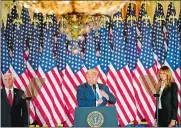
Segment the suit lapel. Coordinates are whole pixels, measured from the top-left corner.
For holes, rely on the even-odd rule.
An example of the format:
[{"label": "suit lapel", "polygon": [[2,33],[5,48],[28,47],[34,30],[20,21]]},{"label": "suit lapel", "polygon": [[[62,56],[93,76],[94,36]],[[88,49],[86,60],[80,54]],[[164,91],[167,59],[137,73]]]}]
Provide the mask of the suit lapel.
[{"label": "suit lapel", "polygon": [[12,107],[15,105],[16,105],[18,99],[17,95],[17,91],[14,87],[13,95],[14,95]]},{"label": "suit lapel", "polygon": [[98,83],[98,86],[100,90],[103,90],[103,86],[102,85]]},{"label": "suit lapel", "polygon": [[163,91],[162,95],[166,95],[164,94],[168,93],[169,89],[169,87],[165,87]]},{"label": "suit lapel", "polygon": [[8,101],[8,96],[7,96],[5,88],[3,88],[3,92],[2,93],[4,94],[2,94],[4,98],[5,101],[4,102],[6,103],[9,108],[10,108],[9,99]]},{"label": "suit lapel", "polygon": [[87,87],[88,92],[90,92],[90,96],[93,96],[93,98],[95,94],[94,91],[90,85],[89,86],[87,82],[86,85],[86,89]]}]

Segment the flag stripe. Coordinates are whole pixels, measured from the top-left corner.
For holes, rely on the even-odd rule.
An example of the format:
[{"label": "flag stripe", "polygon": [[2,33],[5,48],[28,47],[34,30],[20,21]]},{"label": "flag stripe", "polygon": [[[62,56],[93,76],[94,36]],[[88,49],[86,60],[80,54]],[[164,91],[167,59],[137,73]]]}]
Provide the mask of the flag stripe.
[{"label": "flag stripe", "polygon": [[[53,98],[54,96],[57,97],[53,99],[55,99],[54,104],[55,105],[57,110],[56,111],[58,115],[56,116],[59,116],[55,118],[57,118],[59,123],[61,123],[64,119],[64,117],[63,117],[65,114],[63,109],[62,106],[64,106],[64,103],[62,102],[63,96],[61,95],[62,93],[57,82],[55,82],[60,80],[56,78],[59,78],[57,77],[58,73],[57,75],[54,70],[58,70],[55,68],[50,71],[52,72],[48,72],[46,75],[46,76],[48,80],[51,85],[55,85],[53,86],[52,87],[53,90],[52,90],[54,93]],[[61,98],[62,96],[62,100]]]},{"label": "flag stripe", "polygon": [[106,82],[107,78],[103,71],[101,69],[99,64],[96,68],[99,72],[99,76],[98,81],[99,83],[106,84]]},{"label": "flag stripe", "polygon": [[[45,90],[47,94],[47,96],[44,91],[44,90],[41,90],[42,93],[44,93],[43,98],[47,97],[46,98],[45,100],[44,98],[44,101],[50,113],[51,119],[50,121],[53,125],[54,127],[56,123],[57,125],[57,123],[54,116],[56,116],[55,112],[55,109],[58,109],[56,108],[54,108],[53,102],[55,97],[53,99],[52,92],[53,94],[52,87],[49,85],[51,85],[45,75],[41,68],[42,67],[39,67],[39,71],[37,73],[38,78],[45,78],[45,84],[44,82],[43,87]],[[54,106],[56,107],[58,106]]]},{"label": "flag stripe", "polygon": [[145,87],[141,87],[141,83],[140,82],[137,78],[137,75],[138,77],[140,73],[141,74],[143,75],[138,66],[139,65],[140,65],[140,61],[138,65],[137,64],[137,68],[136,68],[137,70],[135,70],[134,78],[133,78],[135,83],[134,83],[135,85],[134,86],[136,90],[136,95],[137,93],[138,97],[136,97],[139,105],[140,105],[141,108],[144,108],[142,111],[149,124],[152,124],[153,126],[154,116],[153,118],[154,112],[154,111],[150,104],[151,104],[153,103],[149,103],[153,100],[150,101],[150,99],[148,95],[146,95],[146,93],[144,89],[143,88]]},{"label": "flag stripe", "polygon": [[[146,96],[147,96],[147,100],[150,102],[146,102],[151,104],[148,104],[149,107],[152,114],[154,114],[155,106],[155,100],[153,96],[152,97],[149,95],[146,95],[147,93],[144,88],[144,86],[143,88],[144,84],[143,86],[141,82],[140,85],[142,85],[142,87],[141,88],[143,91],[145,95]],[[145,76],[142,74],[145,74],[144,70],[145,72],[144,68],[141,63],[140,63],[138,67],[137,68],[138,73],[142,76]],[[148,71],[147,69],[146,73],[150,71]],[[152,68],[154,68],[153,66]],[[151,70],[150,68],[149,70]],[[150,74],[151,73],[149,73],[149,74]],[[148,84],[148,83],[147,82],[147,84]],[[151,105],[151,106],[150,107],[150,105]],[[151,108],[152,108],[152,109],[151,110]]]},{"label": "flag stripe", "polygon": [[[47,115],[50,115],[49,111],[46,106],[47,102],[44,102],[45,98],[43,94],[40,89],[36,86],[34,86],[39,93],[38,94],[36,97],[36,99],[33,99],[33,101],[35,105],[36,113],[39,118],[39,119],[36,118],[36,121],[39,120],[41,123],[51,125],[49,121],[49,117],[48,119]],[[27,67],[29,71],[29,74],[30,78],[36,78],[38,77],[36,72],[35,72],[29,63],[28,61],[27,63]],[[43,88],[42,86],[41,90]],[[38,124],[40,124],[39,122]],[[38,91],[39,90],[41,91]]]},{"label": "flag stripe", "polygon": [[[64,96],[65,101],[67,104],[67,109],[69,113],[67,113],[68,118],[72,125],[74,123],[73,118],[74,120],[74,108],[78,106],[76,96],[77,85],[79,85],[85,82],[86,82],[85,75],[85,68],[80,69],[75,75],[72,71],[69,66],[70,65],[67,65],[65,71],[65,73],[63,79],[63,91],[65,95]],[[69,124],[68,124],[69,126],[71,125]]]},{"label": "flag stripe", "polygon": [[[123,99],[123,100],[118,97],[118,99],[122,101],[122,103],[120,104],[124,105],[123,107],[125,110],[127,116],[126,120],[127,118],[128,122],[133,120],[134,119],[131,113],[134,113],[131,107],[130,103],[127,98],[128,97],[126,97],[128,93],[126,89],[125,89],[123,85],[125,85],[125,83],[122,83],[121,79],[116,72],[115,69],[110,68],[112,69],[109,71],[109,72],[112,79],[114,80],[115,84],[116,85],[117,85],[115,90],[119,90],[117,91],[121,93],[120,94]],[[131,98],[129,96],[129,98],[131,102]],[[112,72],[113,70],[114,72],[114,73]],[[129,117],[129,121],[128,119]],[[126,102],[128,103],[125,103]]]},{"label": "flag stripe", "polygon": [[[52,94],[48,96],[51,98],[52,102],[52,103],[54,107],[52,109],[54,110],[52,110],[54,114],[54,116],[57,120],[56,121],[55,126],[63,120],[63,117],[59,115],[61,115],[61,113],[59,109],[61,106],[61,100],[56,88],[54,87],[56,86],[58,87],[57,83],[54,84],[51,79],[51,78],[56,77],[56,74],[51,75],[52,71],[54,73],[54,71],[52,70],[57,70],[55,68],[50,71],[49,72],[45,74],[42,72],[39,72],[42,74],[40,74],[44,79],[45,77],[47,81],[45,81],[45,82],[47,86],[47,90],[49,87],[49,91],[48,93]],[[47,85],[52,85],[51,87]],[[41,71],[41,69],[39,70]]]},{"label": "flag stripe", "polygon": [[119,99],[120,96],[120,100],[117,100],[116,99],[116,104],[115,105],[117,110],[118,116],[119,114],[118,120],[121,125],[121,126],[125,126],[123,125],[128,124],[128,119],[130,121],[128,118],[126,113],[124,109],[122,108],[124,108],[120,102],[122,101],[122,97],[121,99],[122,96],[120,94],[118,89],[116,89],[117,87],[117,85],[116,85],[114,80],[108,72],[108,76],[106,77],[110,78],[107,82],[108,85],[112,85],[110,86],[109,86],[111,90],[114,94],[116,98],[117,99]]}]

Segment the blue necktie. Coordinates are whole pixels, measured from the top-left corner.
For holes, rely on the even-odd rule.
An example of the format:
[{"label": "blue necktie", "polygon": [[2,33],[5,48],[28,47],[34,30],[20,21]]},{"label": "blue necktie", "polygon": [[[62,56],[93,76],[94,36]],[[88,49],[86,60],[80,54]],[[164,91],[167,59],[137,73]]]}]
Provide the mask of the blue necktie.
[{"label": "blue necktie", "polygon": [[96,100],[99,100],[99,96],[97,92],[96,93]]}]

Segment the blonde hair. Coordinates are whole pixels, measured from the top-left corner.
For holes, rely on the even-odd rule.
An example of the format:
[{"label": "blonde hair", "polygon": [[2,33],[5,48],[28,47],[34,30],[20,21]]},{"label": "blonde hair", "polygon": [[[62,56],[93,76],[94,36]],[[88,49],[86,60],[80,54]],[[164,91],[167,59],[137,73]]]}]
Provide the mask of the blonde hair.
[{"label": "blonde hair", "polygon": [[87,71],[86,74],[86,75],[90,74],[94,75],[98,75],[98,71],[95,69],[91,69]]},{"label": "blonde hair", "polygon": [[171,86],[172,78],[172,74],[170,68],[167,66],[162,66],[158,72],[158,79],[161,84],[162,79],[161,81],[160,74],[163,73],[166,75],[167,75],[167,79],[165,85],[167,86],[165,87],[170,87]]}]

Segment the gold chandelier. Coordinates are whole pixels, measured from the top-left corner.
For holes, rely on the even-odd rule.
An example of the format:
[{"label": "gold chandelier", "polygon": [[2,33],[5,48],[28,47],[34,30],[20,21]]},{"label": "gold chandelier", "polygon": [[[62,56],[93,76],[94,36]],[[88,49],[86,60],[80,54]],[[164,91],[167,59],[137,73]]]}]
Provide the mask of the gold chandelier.
[{"label": "gold chandelier", "polygon": [[23,6],[26,8],[28,8],[31,21],[32,22],[34,21],[33,17],[34,13],[42,13],[46,21],[46,15],[53,14],[56,16],[57,20],[60,24],[60,32],[65,33],[68,35],[71,35],[72,38],[77,39],[79,35],[81,35],[88,32],[90,27],[91,28],[98,29],[100,26],[104,24],[105,20],[104,14],[109,15],[121,10],[121,8],[125,5],[127,1],[112,1],[114,2],[108,1],[45,1],[39,0],[35,1],[18,1],[13,3],[12,1],[3,1],[3,14],[2,18],[6,25],[7,19],[7,15],[11,10],[14,5],[16,5],[19,16],[20,14]]},{"label": "gold chandelier", "polygon": [[45,1],[39,0],[37,1],[20,1],[20,4],[22,4],[32,10],[36,12],[40,12],[44,14],[52,14],[52,13],[56,15],[60,15],[70,13],[75,13],[92,14],[90,15],[98,13],[101,14],[110,14],[115,12],[121,9],[127,1]]}]

